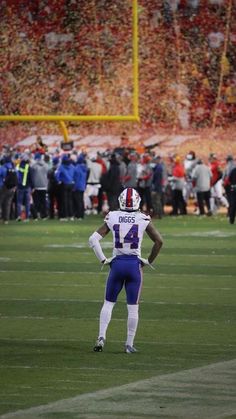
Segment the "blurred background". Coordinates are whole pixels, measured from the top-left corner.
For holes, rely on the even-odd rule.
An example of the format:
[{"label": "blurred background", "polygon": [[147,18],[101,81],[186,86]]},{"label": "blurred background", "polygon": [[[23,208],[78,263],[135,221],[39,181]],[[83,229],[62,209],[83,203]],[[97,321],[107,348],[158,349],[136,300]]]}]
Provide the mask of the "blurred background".
[{"label": "blurred background", "polygon": [[[67,124],[69,134],[89,145],[92,134],[104,148],[118,144],[124,131],[130,143],[158,144],[163,155],[178,147],[178,152],[185,154],[192,146],[196,151],[208,154],[212,150],[220,153],[235,152],[236,100],[236,0],[140,0],[138,5],[139,27],[139,99],[140,123],[118,122],[80,123],[72,122]],[[1,73],[0,102],[0,115],[57,115],[61,114],[84,115],[125,115],[133,113],[133,91],[132,0],[126,0],[49,0],[0,0],[0,36],[1,40],[0,59]],[[58,123],[41,122],[33,123],[11,122],[0,122],[0,143],[13,145],[31,136],[42,135],[61,135]]]}]

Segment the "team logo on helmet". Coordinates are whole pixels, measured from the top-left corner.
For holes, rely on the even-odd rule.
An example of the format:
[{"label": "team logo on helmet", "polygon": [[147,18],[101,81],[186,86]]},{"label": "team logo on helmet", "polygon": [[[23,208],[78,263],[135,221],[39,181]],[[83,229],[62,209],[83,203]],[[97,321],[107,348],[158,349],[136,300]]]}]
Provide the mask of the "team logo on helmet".
[{"label": "team logo on helmet", "polygon": [[126,188],[119,196],[118,201],[119,199],[119,205],[121,210],[132,211],[138,210],[139,208],[141,199],[140,196],[137,191],[133,188]]}]

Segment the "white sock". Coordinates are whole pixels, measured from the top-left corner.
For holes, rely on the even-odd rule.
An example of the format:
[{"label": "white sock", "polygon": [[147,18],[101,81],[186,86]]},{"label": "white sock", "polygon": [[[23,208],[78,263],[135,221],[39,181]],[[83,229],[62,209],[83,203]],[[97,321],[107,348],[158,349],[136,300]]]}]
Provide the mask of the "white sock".
[{"label": "white sock", "polygon": [[138,324],[139,316],[138,309],[139,311],[139,305],[137,304],[135,305],[127,305],[128,312],[127,331],[127,338],[126,345],[133,346],[134,339],[135,337]]},{"label": "white sock", "polygon": [[112,313],[113,308],[115,304],[114,302],[110,302],[106,300],[105,300],[102,308],[100,313],[99,332],[99,337],[104,337],[102,338],[106,339],[106,332],[111,319]]}]

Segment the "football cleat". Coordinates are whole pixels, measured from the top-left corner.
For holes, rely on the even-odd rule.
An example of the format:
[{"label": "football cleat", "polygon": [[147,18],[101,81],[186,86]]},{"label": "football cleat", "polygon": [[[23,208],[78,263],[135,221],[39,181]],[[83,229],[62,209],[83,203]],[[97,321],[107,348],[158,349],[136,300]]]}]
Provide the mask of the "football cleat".
[{"label": "football cleat", "polygon": [[95,345],[93,349],[96,352],[102,352],[103,350],[103,348],[105,344],[105,339],[103,337],[99,337],[97,340]]},{"label": "football cleat", "polygon": [[138,352],[137,349],[129,345],[125,345],[125,353],[130,354],[130,353],[134,353]]}]

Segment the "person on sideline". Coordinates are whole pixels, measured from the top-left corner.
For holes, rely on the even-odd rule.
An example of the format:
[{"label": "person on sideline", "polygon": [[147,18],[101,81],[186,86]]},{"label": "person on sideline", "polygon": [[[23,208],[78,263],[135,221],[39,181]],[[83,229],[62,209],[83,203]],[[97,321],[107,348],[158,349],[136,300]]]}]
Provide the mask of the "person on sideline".
[{"label": "person on sideline", "polygon": [[17,221],[22,221],[22,209],[25,205],[25,217],[24,222],[28,222],[31,214],[30,205],[31,200],[32,182],[32,175],[30,162],[30,158],[28,154],[24,153],[19,163],[16,167],[18,179],[17,192]]},{"label": "person on sideline", "polygon": [[138,173],[137,174],[138,180],[137,189],[140,195],[141,199],[141,203],[140,205],[142,209],[144,205],[145,203],[146,208],[146,212],[149,214],[153,213],[153,209],[151,193],[151,189],[153,176],[153,172],[151,164],[151,156],[147,153],[145,153],[142,157],[137,169]]},{"label": "person on sideline", "polygon": [[222,181],[223,173],[221,168],[220,163],[217,157],[213,152],[209,156],[209,166],[211,170],[212,174],[211,183],[211,199],[210,197],[211,210],[213,214],[216,214],[218,209],[219,205],[222,205],[227,208],[229,207],[229,204],[226,198],[223,194],[222,185]]},{"label": "person on sideline", "polygon": [[156,156],[154,160],[155,165],[153,169],[152,191],[153,214],[153,216],[158,218],[161,219],[164,213],[163,196],[164,173],[164,170],[163,163],[160,156]]},{"label": "person on sideline", "polygon": [[48,177],[48,173],[49,169],[48,165],[42,158],[42,154],[38,152],[34,156],[35,161],[31,166],[32,186],[33,190],[32,189],[32,194],[35,211],[35,219],[46,219],[48,214],[47,213],[47,199]]},{"label": "person on sideline", "polygon": [[236,167],[234,159],[232,157],[232,161],[231,168],[228,173],[227,177],[225,178],[224,182],[229,188],[229,220],[230,224],[234,224],[235,223],[236,211]]},{"label": "person on sideline", "polygon": [[72,193],[74,185],[74,165],[73,165],[69,154],[64,154],[61,159],[61,162],[55,172],[55,177],[59,185],[60,202],[59,209],[59,217],[60,221],[65,221],[69,219],[73,220],[73,206]]},{"label": "person on sideline", "polygon": [[83,220],[84,218],[84,211],[85,213],[84,204],[84,192],[86,188],[87,181],[88,175],[88,168],[87,166],[85,157],[83,153],[82,153],[78,156],[74,171],[74,179],[73,198],[74,212],[75,218],[79,220]]},{"label": "person on sideline", "polygon": [[60,199],[60,187],[56,178],[55,174],[60,162],[59,157],[56,156],[52,158],[52,166],[49,170],[47,174],[48,182],[48,188],[47,190],[49,202],[48,207],[49,213],[49,217],[50,219],[54,219],[56,211],[57,211],[58,216],[60,213],[59,209],[61,204]]},{"label": "person on sideline", "polygon": [[230,173],[229,176],[229,180],[231,188],[230,200],[229,219],[230,224],[234,224],[235,220],[236,212],[236,167],[234,167]]},{"label": "person on sideline", "polygon": [[112,211],[117,210],[119,206],[118,201],[118,197],[122,189],[123,189],[122,186],[120,178],[120,170],[119,168],[120,164],[116,154],[112,153],[109,160],[110,166],[108,170],[106,175],[107,177],[107,184],[105,188],[107,195],[108,200],[108,204],[110,211]]},{"label": "person on sideline", "polygon": [[10,217],[11,208],[13,199],[16,191],[18,180],[17,175],[14,164],[10,156],[6,156],[3,160],[3,163],[0,176],[1,177],[0,198],[0,211],[4,224],[8,224]]},{"label": "person on sideline", "polygon": [[212,215],[210,203],[211,191],[210,192],[211,187],[211,183],[212,173],[209,167],[210,166],[205,165],[201,159],[197,159],[197,164],[194,169],[192,173],[192,180],[196,191],[197,197],[198,206],[200,215],[205,215],[205,205],[207,209],[207,215],[210,216]]},{"label": "person on sideline", "polygon": [[[139,210],[141,200],[140,196],[136,190],[132,188],[126,188],[119,196],[119,210],[109,212],[105,218],[104,224],[89,237],[89,244],[96,256],[103,265],[110,265],[110,272],[107,280],[104,303],[100,313],[99,334],[93,350],[96,352],[102,351],[105,343],[107,329],[111,319],[113,308],[123,287],[125,287],[128,313],[127,330],[127,339],[125,345],[125,352],[129,354],[137,351],[133,345],[134,340],[138,324],[139,316],[138,312],[139,308],[139,301],[142,285],[143,267],[152,263],[159,253],[163,243],[160,233],[156,230],[151,221],[150,216],[143,213]],[[107,259],[103,252],[99,241],[111,231],[113,235],[113,254],[112,258]],[[143,235],[145,231],[153,242],[149,257],[145,259],[141,257],[141,246]]]},{"label": "person on sideline", "polygon": [[[236,163],[232,155],[227,155],[226,160],[226,165],[223,174],[222,181],[223,179],[223,184],[226,195],[227,201],[229,202],[229,206],[230,208],[231,190],[231,186],[229,183],[229,175],[232,170],[236,167]],[[229,208],[228,210],[228,216],[229,214]]]},{"label": "person on sideline", "polygon": [[187,205],[184,199],[183,194],[185,183],[185,170],[183,165],[181,162],[180,156],[176,155],[174,159],[174,164],[172,170],[172,176],[171,181],[172,185],[173,201],[173,209],[170,215],[186,215],[187,213]]}]

